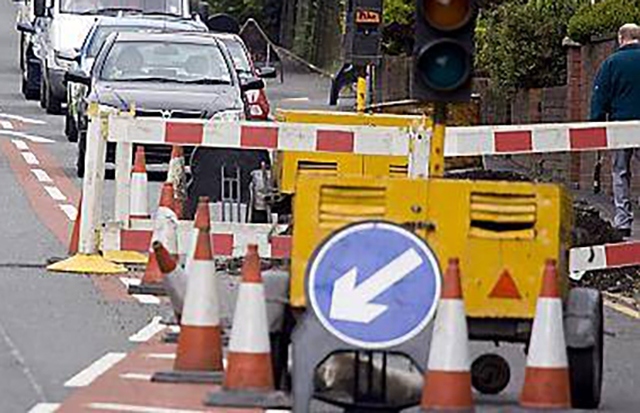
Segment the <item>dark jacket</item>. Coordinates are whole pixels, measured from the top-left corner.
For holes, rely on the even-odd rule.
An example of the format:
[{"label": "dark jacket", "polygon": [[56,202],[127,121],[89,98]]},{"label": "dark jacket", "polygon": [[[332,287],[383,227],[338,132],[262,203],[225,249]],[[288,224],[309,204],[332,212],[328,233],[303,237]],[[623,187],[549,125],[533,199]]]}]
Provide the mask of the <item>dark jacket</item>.
[{"label": "dark jacket", "polygon": [[591,121],[607,121],[640,120],[640,44],[631,44],[623,47],[609,57],[601,66],[595,80],[591,104]]}]

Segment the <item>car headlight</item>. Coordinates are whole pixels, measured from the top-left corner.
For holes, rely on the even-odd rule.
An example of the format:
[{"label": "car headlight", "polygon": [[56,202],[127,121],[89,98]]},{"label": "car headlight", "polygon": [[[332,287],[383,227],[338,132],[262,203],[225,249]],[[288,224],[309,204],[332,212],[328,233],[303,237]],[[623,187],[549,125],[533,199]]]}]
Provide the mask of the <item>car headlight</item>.
[{"label": "car headlight", "polygon": [[245,116],[244,111],[240,110],[224,110],[226,111],[221,111],[214,114],[211,120],[229,122],[236,122],[244,120]]}]

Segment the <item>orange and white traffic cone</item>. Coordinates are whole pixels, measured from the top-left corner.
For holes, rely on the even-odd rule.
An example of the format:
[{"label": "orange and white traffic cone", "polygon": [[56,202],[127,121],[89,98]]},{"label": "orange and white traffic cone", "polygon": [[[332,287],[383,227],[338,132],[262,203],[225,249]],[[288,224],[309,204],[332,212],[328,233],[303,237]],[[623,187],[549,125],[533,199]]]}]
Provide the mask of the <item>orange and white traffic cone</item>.
[{"label": "orange and white traffic cone", "polygon": [[567,352],[564,333],[562,302],[559,291],[557,269],[555,260],[548,260],[545,266],[541,291],[537,301],[536,312],[533,324],[528,353],[524,384],[520,398],[520,404],[525,407],[534,408],[552,408],[556,409],[567,408],[571,406],[570,384]]},{"label": "orange and white traffic cone", "polygon": [[423,411],[441,410],[470,411],[474,410],[472,395],[467,323],[460,278],[459,260],[455,258],[450,260],[443,281],[443,290],[436,315],[427,368],[422,395],[421,406]]},{"label": "orange and white traffic cone", "polygon": [[77,253],[78,253],[79,247],[80,225],[81,220],[82,198],[82,194],[81,194],[78,205],[77,211],[76,218],[74,222],[70,239],[69,248],[68,252],[71,257]]},{"label": "orange and white traffic cone", "polygon": [[180,321],[183,308],[187,285],[187,275],[160,241],[155,241],[152,245],[159,268],[163,275],[163,283],[168,296],[169,296],[176,319]]},{"label": "orange and white traffic cone", "polygon": [[156,254],[152,246],[154,241],[160,241],[167,249],[175,260],[178,260],[177,230],[178,224],[178,220],[174,210],[174,201],[173,186],[169,183],[164,183],[162,189],[160,203],[155,215],[153,232],[148,262],[140,285],[133,285],[129,286],[129,294],[143,294],[164,295],[165,291],[162,284],[163,280],[163,275],[158,265]]},{"label": "orange and white traffic cone", "polygon": [[[220,371],[224,368],[222,362],[222,347],[217,279],[215,275],[215,266],[209,228],[208,219],[205,224],[199,227],[197,242],[188,278],[187,289],[181,324],[181,330],[174,369],[179,370]],[[200,202],[198,208],[198,214],[202,216],[208,215],[208,202]]]},{"label": "orange and white traffic cone", "polygon": [[290,408],[291,400],[282,392],[274,391],[274,382],[264,288],[260,271],[260,262],[257,245],[249,245],[242,269],[242,282],[239,289],[234,315],[233,323],[222,390],[210,393],[204,403],[209,406],[226,407],[232,406],[237,407],[272,409]]},{"label": "orange and white traffic cone", "polygon": [[134,164],[131,175],[130,209],[130,219],[147,219],[150,217],[148,205],[148,178],[146,168],[144,146],[138,146],[136,151]]},{"label": "orange and white traffic cone", "polygon": [[227,369],[224,379],[223,388],[230,390],[256,390],[269,391],[274,389],[274,383],[268,325],[267,320],[265,293],[260,270],[260,262],[257,245],[249,245],[247,251],[242,268],[242,282],[240,286],[234,316],[227,360]]},{"label": "orange and white traffic cone", "polygon": [[187,194],[186,189],[186,175],[184,153],[182,146],[173,146],[168,169],[167,181],[172,183],[174,188],[175,200],[175,211],[180,219],[184,219],[184,211]]}]

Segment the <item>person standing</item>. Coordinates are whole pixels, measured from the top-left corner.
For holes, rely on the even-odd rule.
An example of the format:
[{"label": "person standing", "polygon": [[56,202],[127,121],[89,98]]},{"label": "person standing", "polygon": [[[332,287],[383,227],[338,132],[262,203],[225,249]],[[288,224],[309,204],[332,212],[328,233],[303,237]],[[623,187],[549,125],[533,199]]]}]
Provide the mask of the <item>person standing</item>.
[{"label": "person standing", "polygon": [[[618,35],[619,49],[608,58],[600,67],[595,80],[591,104],[591,121],[619,121],[640,120],[640,27],[635,24],[626,24],[619,29]],[[630,199],[631,185],[631,160],[634,155],[634,149],[613,150],[612,157],[612,170],[614,201],[615,208],[614,227],[623,238],[630,238],[633,220],[632,204]],[[640,144],[640,135],[636,137]]]}]

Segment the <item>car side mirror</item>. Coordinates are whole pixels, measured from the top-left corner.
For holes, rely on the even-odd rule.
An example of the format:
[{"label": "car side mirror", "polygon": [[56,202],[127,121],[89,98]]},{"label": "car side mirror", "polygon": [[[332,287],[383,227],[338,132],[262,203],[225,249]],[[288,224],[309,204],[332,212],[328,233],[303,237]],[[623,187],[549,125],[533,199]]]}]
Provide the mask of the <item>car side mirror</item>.
[{"label": "car side mirror", "polygon": [[31,33],[31,34],[35,33],[35,29],[33,25],[29,22],[19,22],[17,25],[17,30],[24,33]]},{"label": "car side mirror", "polygon": [[91,77],[81,70],[72,70],[65,73],[65,81],[68,82],[77,83],[82,84],[87,86],[91,86]]},{"label": "car side mirror", "polygon": [[260,78],[265,79],[275,79],[277,76],[277,72],[276,68],[267,66],[268,67],[264,67],[257,69]]},{"label": "car side mirror", "polygon": [[241,80],[241,85],[240,83],[241,89],[244,93],[245,92],[252,90],[256,90],[263,89],[265,86],[264,82],[261,78],[252,77],[244,80]]},{"label": "car side mirror", "polygon": [[62,60],[73,62],[78,62],[80,59],[80,54],[75,50],[61,50],[54,53],[56,53],[56,57]]},{"label": "car side mirror", "polygon": [[46,17],[46,8],[47,10],[46,0],[34,0],[34,13],[36,17]]}]

